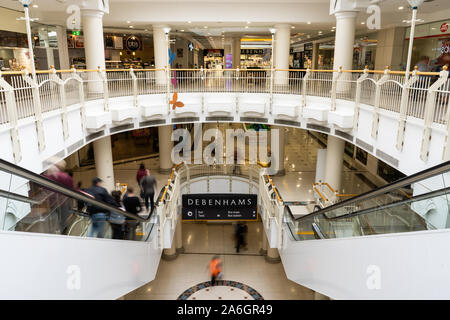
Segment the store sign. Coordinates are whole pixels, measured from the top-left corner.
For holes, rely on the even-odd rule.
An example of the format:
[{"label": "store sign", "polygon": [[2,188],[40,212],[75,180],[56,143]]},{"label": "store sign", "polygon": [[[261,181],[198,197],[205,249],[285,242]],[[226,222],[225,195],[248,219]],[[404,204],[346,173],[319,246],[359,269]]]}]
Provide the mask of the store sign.
[{"label": "store sign", "polygon": [[126,43],[125,43],[127,50],[134,51],[136,51],[140,49],[141,47],[141,42],[138,37],[132,36],[131,36],[126,39]]},{"label": "store sign", "polygon": [[241,54],[248,55],[256,54],[257,55],[263,55],[264,53],[264,49],[241,49]]},{"label": "store sign", "polygon": [[442,54],[445,54],[450,53],[450,40],[446,40],[442,42],[441,51]]},{"label": "store sign", "polygon": [[448,29],[448,24],[445,22],[441,24],[440,29],[441,32],[446,32]]},{"label": "store sign", "polygon": [[182,216],[183,220],[257,220],[257,195],[253,194],[215,194],[209,193],[207,194],[186,194],[182,195]]}]

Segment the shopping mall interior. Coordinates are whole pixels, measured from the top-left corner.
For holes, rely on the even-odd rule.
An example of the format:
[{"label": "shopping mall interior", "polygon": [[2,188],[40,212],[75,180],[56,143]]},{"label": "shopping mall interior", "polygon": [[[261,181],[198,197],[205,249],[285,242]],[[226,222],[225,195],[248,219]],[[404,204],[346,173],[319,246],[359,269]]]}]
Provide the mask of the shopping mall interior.
[{"label": "shopping mall interior", "polygon": [[450,98],[450,3],[446,0],[173,0],[0,0],[0,253],[0,299],[56,300],[323,300],[450,299],[450,279],[446,244],[450,239]]}]

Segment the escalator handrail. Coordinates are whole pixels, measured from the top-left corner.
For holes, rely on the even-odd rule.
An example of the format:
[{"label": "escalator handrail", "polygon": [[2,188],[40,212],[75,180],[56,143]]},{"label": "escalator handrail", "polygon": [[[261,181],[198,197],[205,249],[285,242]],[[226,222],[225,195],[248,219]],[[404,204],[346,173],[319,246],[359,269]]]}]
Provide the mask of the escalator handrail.
[{"label": "escalator handrail", "polygon": [[440,189],[422,194],[416,196],[386,204],[380,206],[374,207],[369,208],[358,211],[345,214],[335,217],[326,217],[327,220],[336,220],[354,217],[354,216],[366,214],[376,211],[392,208],[401,205],[410,203],[424,200],[433,197],[442,196],[450,193],[450,187]]},{"label": "escalator handrail", "polygon": [[145,218],[122,210],[112,205],[97,200],[92,197],[87,196],[73,189],[67,187],[59,183],[25,169],[1,159],[0,160],[0,170],[23,178],[38,184],[55,192],[60,193],[70,198],[90,204],[90,205],[104,209],[108,212],[112,212],[123,215],[134,220],[141,222],[146,222],[150,221],[153,211]]},{"label": "escalator handrail", "polygon": [[340,202],[304,216],[295,218],[296,222],[305,219],[309,219],[314,216],[321,215],[339,208],[353,204],[364,200],[368,200],[380,195],[393,191],[406,186],[432,177],[446,172],[450,171],[450,161],[447,161],[438,165],[414,174],[400,179],[391,183],[385,185],[374,190],[369,191],[352,198]]}]

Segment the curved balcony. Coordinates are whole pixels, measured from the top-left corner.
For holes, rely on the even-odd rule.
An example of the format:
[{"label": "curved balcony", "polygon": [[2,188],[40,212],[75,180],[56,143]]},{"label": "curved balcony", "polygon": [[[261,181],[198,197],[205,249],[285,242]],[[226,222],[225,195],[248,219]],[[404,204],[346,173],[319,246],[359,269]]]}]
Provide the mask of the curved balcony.
[{"label": "curved balcony", "polygon": [[0,78],[0,139],[2,146],[0,157],[36,172],[45,170],[45,160],[52,156],[66,157],[96,139],[124,131],[160,125],[199,122],[250,122],[293,127],[317,131],[336,136],[358,146],[406,174],[411,174],[450,159],[448,134],[450,86],[446,69],[439,73],[421,73],[414,70],[405,82],[404,72],[367,70],[241,70],[237,69],[215,70],[194,69],[92,70],[53,70],[39,71],[35,80],[25,72],[3,72]]}]

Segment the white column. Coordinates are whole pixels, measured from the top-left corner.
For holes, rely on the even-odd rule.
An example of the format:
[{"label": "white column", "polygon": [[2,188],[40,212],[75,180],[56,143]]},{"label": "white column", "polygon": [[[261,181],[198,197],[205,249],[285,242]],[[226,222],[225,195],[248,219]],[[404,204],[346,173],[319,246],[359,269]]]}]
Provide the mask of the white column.
[{"label": "white column", "polygon": [[50,66],[54,66],[54,61],[53,48],[51,48],[49,44],[48,33],[48,29],[46,28],[40,28],[39,31],[39,35],[40,41],[43,41],[46,49],[47,67],[49,69],[52,67]]},{"label": "white column", "polygon": [[[276,31],[275,34],[275,56],[274,65],[276,69],[289,69],[289,61],[290,39],[290,25],[286,24],[280,24],[275,26]],[[275,73],[274,84],[277,85],[284,85],[288,83],[288,72],[281,72],[279,71]]]},{"label": "white column", "polygon": [[175,237],[176,245],[175,243],[177,253],[181,253],[184,252],[183,242],[182,233],[182,219],[181,214],[179,214],[176,227],[175,233]]},{"label": "white column", "polygon": [[240,64],[241,48],[241,38],[239,37],[233,37],[232,42],[232,67],[233,69],[240,68]]},{"label": "white column", "polygon": [[105,69],[105,52],[104,47],[103,24],[102,19],[104,14],[102,11],[96,10],[82,9],[82,18],[83,30],[86,64],[86,69],[97,69],[99,66],[101,69]]},{"label": "white column", "polygon": [[318,58],[319,54],[318,53],[320,44],[318,43],[313,43],[313,48],[311,64],[311,69],[318,69]]},{"label": "white column", "polygon": [[113,166],[112,148],[111,144],[111,140],[110,136],[99,139],[93,142],[94,154],[96,171],[99,178],[103,180],[103,186],[110,192],[115,189],[115,184]]},{"label": "white column", "polygon": [[280,126],[277,126],[272,129],[279,130],[278,147],[278,154],[276,155],[277,171],[277,176],[281,176],[285,175],[285,168],[284,164],[285,160],[285,128]]},{"label": "white column", "polygon": [[267,253],[268,245],[268,241],[265,230],[263,225],[261,224],[262,229],[261,232],[262,236],[261,241],[262,246],[261,244],[260,254],[262,255],[266,255]]},{"label": "white column", "polygon": [[333,188],[339,190],[341,189],[341,184],[343,164],[345,141],[332,135],[328,135],[327,143],[326,160],[325,181]]},{"label": "white column", "polygon": [[171,138],[172,131],[173,129],[171,125],[162,126],[158,127],[159,151],[160,173],[170,173],[173,165],[172,162],[171,155],[173,147],[173,142]]},{"label": "white column", "polygon": [[58,45],[59,63],[59,68],[62,70],[66,70],[70,69],[69,53],[68,49],[67,40],[67,31],[65,27],[61,26],[56,26],[57,38]]},{"label": "white column", "polygon": [[[168,53],[169,47],[168,34],[170,30],[169,26],[163,25],[154,25],[153,28],[154,53],[155,63],[155,69],[163,69],[169,66],[169,58]],[[156,80],[157,84],[162,85],[166,84],[166,76],[163,70],[156,73]]]},{"label": "white column", "polygon": [[353,48],[355,35],[355,24],[357,12],[353,11],[343,11],[335,13],[336,21],[335,41],[334,58],[334,69],[337,70],[341,65],[344,70],[348,70],[352,69],[353,52]]}]

